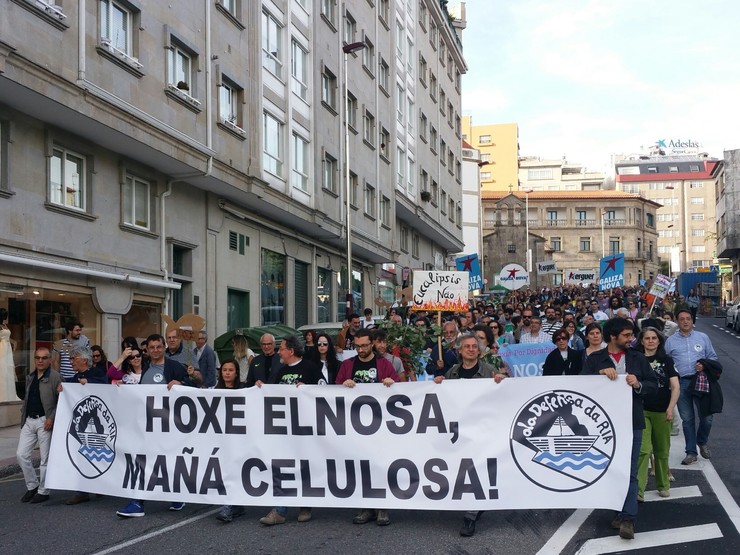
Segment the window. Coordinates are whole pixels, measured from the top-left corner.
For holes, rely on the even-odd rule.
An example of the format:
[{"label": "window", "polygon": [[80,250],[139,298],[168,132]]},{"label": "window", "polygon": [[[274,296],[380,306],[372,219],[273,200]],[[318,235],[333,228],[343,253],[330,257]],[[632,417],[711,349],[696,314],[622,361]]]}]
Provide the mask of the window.
[{"label": "window", "polygon": [[285,322],[284,317],[286,270],[286,257],[282,254],[262,248],[261,282],[261,325],[273,325]]},{"label": "window", "polygon": [[438,134],[436,129],[434,126],[430,126],[430,149],[433,153],[437,153],[438,143]]},{"label": "window", "polygon": [[412,256],[419,259],[420,253],[420,235],[416,232],[412,232]]},{"label": "window", "polygon": [[415,162],[410,156],[407,160],[407,190],[409,194],[414,195],[416,190],[415,187],[416,170],[415,169]]},{"label": "window", "polygon": [[655,215],[651,213],[647,213],[646,216],[646,225],[649,227],[654,228],[655,226]]},{"label": "window", "polygon": [[283,176],[283,132],[284,124],[268,112],[264,112],[263,141],[263,165],[265,170],[279,177]]},{"label": "window", "polygon": [[577,225],[584,225],[584,223],[587,218],[587,212],[584,210],[578,210],[577,209],[576,214]]},{"label": "window", "polygon": [[589,237],[581,237],[579,241],[579,250],[583,252],[590,252],[591,250],[591,238]]},{"label": "window", "polygon": [[671,214],[658,214],[656,219],[660,222],[668,222],[673,221],[673,215]]},{"label": "window", "polygon": [[124,182],[123,189],[123,223],[135,227],[150,230],[150,183],[131,175],[127,175]]},{"label": "window", "polygon": [[421,192],[428,192],[429,190],[429,175],[427,171],[421,168],[420,173],[420,188]]},{"label": "window", "polygon": [[419,4],[418,19],[419,23],[422,28],[426,28],[427,25],[428,9],[424,1],[425,0],[420,0]]},{"label": "window", "polygon": [[249,245],[249,237],[231,230],[229,232],[229,249],[234,251],[241,255],[245,255],[245,247]]},{"label": "window", "polygon": [[692,229],[692,231],[691,235],[693,236],[700,237],[704,237],[705,235],[705,230],[703,229]]},{"label": "window", "polygon": [[405,178],[404,171],[405,173],[406,160],[405,151],[401,148],[397,146],[396,168],[397,166],[397,187],[400,189],[405,189]]},{"label": "window", "polygon": [[414,46],[411,38],[407,38],[407,44],[406,57],[407,71],[409,76],[413,76],[414,68],[413,64],[415,60],[414,50]]},{"label": "window", "polygon": [[357,99],[353,94],[348,92],[346,100],[347,104],[347,112],[346,116],[348,125],[354,130],[358,129],[357,128]]},{"label": "window", "polygon": [[292,171],[291,182],[292,186],[307,192],[308,188],[309,156],[308,142],[302,137],[297,134],[293,134],[292,141]]},{"label": "window", "polygon": [[219,120],[228,130],[238,132],[240,135],[244,133],[242,120],[241,107],[243,103],[243,89],[229,79],[222,75],[221,82],[218,87],[219,93],[218,107],[219,113]]},{"label": "window", "polygon": [[621,252],[620,249],[620,238],[618,237],[609,237],[609,254],[617,254]]},{"label": "window", "polygon": [[349,180],[350,184],[350,205],[356,210],[358,206],[358,195],[359,181],[358,176],[354,172],[350,172]]},{"label": "window", "polygon": [[427,141],[428,127],[428,119],[426,115],[421,111],[420,118],[420,138],[426,142]]},{"label": "window", "polygon": [[690,172],[695,173],[699,172],[700,170],[699,166],[697,165],[690,165],[689,168],[690,168]]},{"label": "window", "polygon": [[391,205],[390,200],[387,196],[383,196],[380,203],[380,217],[382,225],[386,227],[390,228],[391,214]]},{"label": "window", "polygon": [[658,173],[657,167],[648,167],[648,173]]},{"label": "window", "polygon": [[383,22],[387,28],[388,27],[387,23],[389,20],[389,12],[390,14],[389,5],[389,0],[378,0],[378,7],[379,17]]},{"label": "window", "polygon": [[455,158],[454,157],[454,153],[452,149],[453,148],[450,148],[447,153],[448,165],[448,170],[451,174],[453,171]]},{"label": "window", "polygon": [[441,191],[440,210],[440,211],[442,215],[446,215],[447,199],[447,195],[445,191]]},{"label": "window", "polygon": [[515,254],[516,252],[516,244],[514,243],[509,242],[508,244],[507,242],[507,253],[511,254]]},{"label": "window", "polygon": [[375,56],[374,45],[368,38],[364,38],[365,47],[362,51],[363,64],[363,68],[367,71],[372,75],[374,71],[375,67]]},{"label": "window", "polygon": [[375,131],[375,118],[370,112],[366,110],[363,119],[363,138],[366,143],[370,145],[374,145]]},{"label": "window", "polygon": [[379,144],[381,156],[382,156],[388,159],[388,151],[390,140],[390,135],[389,131],[382,127],[379,133]]},{"label": "window", "polygon": [[321,0],[321,14],[325,20],[333,26],[337,25],[336,24],[336,0]]},{"label": "window", "polygon": [[690,188],[693,189],[700,189],[704,188],[704,183],[700,181],[694,181],[690,182]]},{"label": "window", "polygon": [[328,154],[325,154],[322,163],[322,187],[327,190],[335,194],[338,194],[337,171],[337,160]]},{"label": "window", "polygon": [[409,230],[407,226],[401,224],[400,229],[400,247],[403,252],[408,252],[409,248]]},{"label": "window", "polygon": [[11,196],[14,193],[10,190],[9,179],[9,164],[8,149],[10,122],[0,119],[0,198]]},{"label": "window", "polygon": [[430,97],[435,103],[437,99],[437,80],[434,74],[430,71],[429,85],[429,89]]},{"label": "window", "polygon": [[550,246],[552,250],[556,252],[560,252],[562,246],[561,241],[561,237],[551,237],[550,240]]},{"label": "window", "polygon": [[672,173],[678,173],[678,166],[669,166],[669,172]]},{"label": "window", "polygon": [[397,94],[396,98],[397,116],[397,121],[402,124],[404,123],[406,103],[406,99],[405,92],[401,84],[397,84]]},{"label": "window", "polygon": [[337,83],[336,76],[330,71],[324,67],[321,78],[322,84],[322,95],[321,99],[323,104],[333,110],[336,110],[336,91]]},{"label": "window", "polygon": [[59,147],[54,147],[50,163],[50,203],[83,211],[85,211],[87,205],[86,201],[87,187],[86,178],[87,174],[85,157],[72,151]]},{"label": "window", "polygon": [[432,180],[431,185],[431,203],[435,206],[437,205],[438,199],[438,184],[436,180]]},{"label": "window", "polygon": [[697,253],[701,253],[705,252],[705,245],[692,245],[691,248],[691,252]]},{"label": "window", "polygon": [[483,181],[489,181],[491,178],[491,173],[490,171],[486,171],[484,172],[480,172],[480,179]]},{"label": "window", "polygon": [[364,191],[364,208],[365,214],[373,218],[377,217],[376,216],[376,192],[374,187],[366,183]]},{"label": "window", "polygon": [[553,170],[550,168],[544,168],[540,169],[529,169],[527,180],[549,180],[553,179]]},{"label": "window", "polygon": [[193,61],[191,53],[183,47],[173,41],[172,45],[168,51],[168,84],[189,95],[194,97],[194,82],[192,81],[193,67]]},{"label": "window", "polygon": [[133,56],[132,26],[132,11],[126,8],[122,3],[112,0],[100,0],[100,34],[101,44],[107,45],[129,56]]},{"label": "window", "polygon": [[450,222],[454,222],[455,220],[455,204],[454,199],[450,198],[448,200],[448,218]]},{"label": "window", "polygon": [[422,84],[422,85],[426,86],[427,80],[427,73],[428,69],[427,62],[421,53],[419,56],[419,80]]},{"label": "window", "polygon": [[379,71],[379,85],[387,95],[389,90],[390,70],[388,63],[383,59],[381,58],[380,62]]},{"label": "window", "polygon": [[235,18],[239,18],[238,8],[241,7],[237,4],[239,0],[220,0],[219,5],[222,6],[225,11]]},{"label": "window", "polygon": [[293,40],[291,44],[291,62],[292,92],[305,101],[308,101],[308,52],[300,44]]},{"label": "window", "polygon": [[695,205],[703,205],[704,203],[704,198],[702,197],[691,197],[690,202],[690,204]]},{"label": "window", "polygon": [[435,51],[437,49],[438,33],[437,27],[435,22],[430,19],[429,22],[429,41]]},{"label": "window", "polygon": [[356,22],[354,18],[349,11],[345,10],[343,37],[345,44],[355,43],[356,33],[357,29]]},{"label": "window", "polygon": [[262,16],[262,36],[263,66],[275,76],[280,77],[282,66],[282,26],[269,12],[263,11]]},{"label": "window", "polygon": [[408,116],[407,121],[407,133],[412,137],[414,133],[414,124],[415,116],[414,103],[412,99],[408,97],[407,102],[407,112]]},{"label": "window", "polygon": [[484,153],[480,155],[480,160],[483,162],[490,162],[491,160],[491,155],[487,153]]},{"label": "window", "polygon": [[691,214],[691,220],[697,221],[701,221],[704,220],[704,214],[702,213],[698,213],[700,214]]},{"label": "window", "polygon": [[439,93],[439,103],[440,113],[445,116],[446,105],[447,101],[446,98],[446,94],[442,88],[440,86]]}]

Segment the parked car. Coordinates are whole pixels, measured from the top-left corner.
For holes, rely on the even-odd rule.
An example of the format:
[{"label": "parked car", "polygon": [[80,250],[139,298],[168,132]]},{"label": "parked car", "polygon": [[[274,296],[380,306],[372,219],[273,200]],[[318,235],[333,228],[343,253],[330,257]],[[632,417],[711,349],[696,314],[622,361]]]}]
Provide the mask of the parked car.
[{"label": "parked car", "polygon": [[731,328],[737,331],[740,331],[740,297],[737,297],[727,304],[726,309],[726,313],[725,322],[726,326]]}]

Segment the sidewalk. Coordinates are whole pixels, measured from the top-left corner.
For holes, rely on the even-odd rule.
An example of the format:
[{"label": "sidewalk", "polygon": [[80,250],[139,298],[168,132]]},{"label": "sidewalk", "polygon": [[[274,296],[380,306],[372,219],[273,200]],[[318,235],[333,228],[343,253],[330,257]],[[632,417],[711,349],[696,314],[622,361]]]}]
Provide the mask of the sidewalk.
[{"label": "sidewalk", "polygon": [[[18,445],[18,441],[20,433],[20,425],[0,428],[0,479],[19,472],[21,472],[16,460],[16,450]],[[38,462],[38,454],[34,458],[34,465],[37,466]]]}]

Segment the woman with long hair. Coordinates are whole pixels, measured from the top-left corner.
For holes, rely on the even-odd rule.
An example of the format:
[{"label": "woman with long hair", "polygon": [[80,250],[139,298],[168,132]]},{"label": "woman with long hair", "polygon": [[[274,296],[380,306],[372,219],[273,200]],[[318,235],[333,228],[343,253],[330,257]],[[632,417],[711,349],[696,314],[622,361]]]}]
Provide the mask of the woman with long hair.
[{"label": "woman with long hair", "polygon": [[232,338],[233,354],[233,358],[238,362],[239,376],[239,380],[241,383],[245,383],[248,377],[249,367],[255,355],[255,354],[249,347],[246,336],[242,335],[236,335]]},{"label": "woman with long hair", "polygon": [[120,378],[112,379],[110,383],[117,384],[138,384],[145,369],[144,364],[143,354],[139,346],[132,347],[128,347],[124,350],[125,358],[121,364],[120,369]]},{"label": "woman with long hair", "polygon": [[[244,383],[240,379],[240,375],[239,362],[234,359],[227,359],[222,362],[218,372],[217,383],[214,389],[240,389],[244,387]],[[244,514],[245,508],[241,506],[224,505],[216,516],[216,519],[222,522],[229,523],[235,518]]]},{"label": "woman with long hair", "polygon": [[586,338],[586,347],[583,353],[583,360],[584,364],[590,354],[597,351],[605,348],[606,344],[603,340],[603,336],[601,328],[599,324],[595,322],[587,325],[584,331]]},{"label": "woman with long hair", "polygon": [[304,334],[304,353],[303,357],[310,360],[313,356],[313,352],[315,351],[316,347],[315,343],[316,339],[316,330],[307,330]]},{"label": "woman with long hair", "polygon": [[585,349],[585,346],[583,341],[577,332],[575,321],[570,319],[565,322],[562,329],[569,334],[568,347],[577,351],[581,351]]},{"label": "woman with long hair", "polygon": [[316,338],[316,347],[311,358],[321,369],[322,378],[319,380],[319,384],[335,384],[337,374],[339,367],[339,362],[337,359],[333,341],[329,335],[324,333],[319,333]]},{"label": "woman with long hair", "polygon": [[640,333],[637,348],[645,354],[656,378],[658,386],[656,395],[643,397],[643,409],[646,427],[643,433],[638,465],[638,501],[643,500],[648,476],[648,465],[651,453],[654,454],[655,483],[660,497],[670,497],[670,479],[669,458],[672,423],[675,409],[680,393],[679,377],[672,359],[665,351],[665,338],[655,327],[645,327]]},{"label": "woman with long hair", "polygon": [[580,352],[570,347],[569,342],[570,337],[565,329],[560,329],[553,333],[552,340],[557,348],[549,353],[543,365],[543,376],[566,375],[577,375],[581,373],[583,359]]}]

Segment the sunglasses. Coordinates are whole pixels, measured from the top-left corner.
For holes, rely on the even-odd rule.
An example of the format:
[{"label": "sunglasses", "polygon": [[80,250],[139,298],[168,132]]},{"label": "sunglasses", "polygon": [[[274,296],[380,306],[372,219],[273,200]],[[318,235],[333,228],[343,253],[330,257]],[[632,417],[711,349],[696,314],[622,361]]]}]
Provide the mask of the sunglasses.
[{"label": "sunglasses", "polygon": [[138,354],[131,355],[131,358],[142,358],[142,356],[140,353]]},{"label": "sunglasses", "polygon": [[329,345],[328,342],[317,342],[317,346],[327,346]]}]

